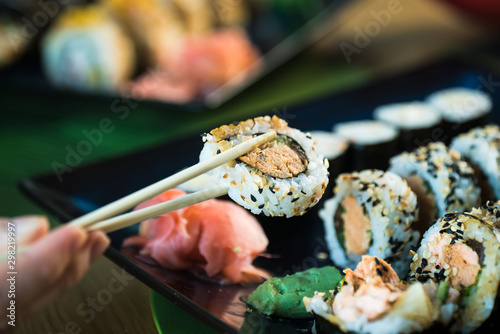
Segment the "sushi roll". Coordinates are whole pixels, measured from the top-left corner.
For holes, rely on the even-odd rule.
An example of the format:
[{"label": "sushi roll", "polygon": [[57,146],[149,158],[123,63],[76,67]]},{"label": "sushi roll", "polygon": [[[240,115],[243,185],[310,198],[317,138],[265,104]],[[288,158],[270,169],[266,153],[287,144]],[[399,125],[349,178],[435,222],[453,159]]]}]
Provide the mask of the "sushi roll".
[{"label": "sushi roll", "polygon": [[315,142],[318,153],[329,161],[329,184],[325,194],[331,194],[335,180],[340,173],[347,172],[347,166],[346,155],[348,144],[346,140],[332,132],[324,131],[311,131],[310,134],[312,138]]},{"label": "sushi roll", "polygon": [[362,255],[371,255],[389,261],[398,273],[402,276],[407,274],[410,261],[409,251],[412,246],[417,246],[421,234],[412,230],[412,225],[418,215],[418,209],[417,198],[402,178],[395,174],[378,170],[366,170],[349,174],[342,174],[337,178],[334,197],[325,201],[324,206],[320,211],[319,215],[324,224],[326,239],[332,260],[337,266],[354,268],[361,259]]},{"label": "sushi roll", "polygon": [[483,92],[477,89],[472,89],[457,87],[438,91],[427,97],[426,101],[441,113],[443,120],[443,134],[440,140],[448,144],[456,134],[467,131],[475,127],[485,125],[489,114],[492,109],[492,101],[490,96]]},{"label": "sushi roll", "polygon": [[263,133],[273,130],[277,133],[276,139],[257,148],[236,160],[221,166],[211,171],[215,177],[228,187],[228,194],[230,198],[255,214],[262,213],[267,216],[282,216],[291,217],[303,214],[320,200],[328,184],[328,160],[317,154],[311,137],[294,128],[290,128],[285,121],[275,116],[265,116],[251,119],[232,125],[225,125],[215,129],[203,136],[204,146],[200,154],[200,162],[208,159],[246,140]]},{"label": "sushi roll", "polygon": [[459,213],[455,212],[444,215],[426,232],[420,246],[417,251],[413,253],[413,260],[411,265],[410,280],[428,284],[440,284],[439,288],[443,304],[441,308],[441,321],[450,326],[450,331],[454,333],[469,333],[480,327],[483,322],[489,317],[495,305],[500,278],[500,243],[495,234],[493,224],[488,221],[470,213]]},{"label": "sushi roll", "polygon": [[500,200],[495,202],[493,201],[489,201],[485,202],[482,206],[472,209],[471,213],[480,218],[486,220],[490,222],[498,229],[495,233],[498,237],[500,234]]},{"label": "sushi roll", "polygon": [[473,129],[454,138],[451,144],[450,148],[459,152],[464,159],[469,163],[474,170],[481,190],[481,195],[482,201],[500,199],[500,128],[496,125],[488,125],[484,127],[478,127]]},{"label": "sushi roll", "polygon": [[159,66],[160,68],[167,69],[172,56],[177,50],[181,48],[186,37],[187,31],[180,12],[176,5],[172,1],[152,0],[100,0],[120,21],[128,30],[134,41],[141,59],[139,59],[142,66]]},{"label": "sushi roll", "polygon": [[420,102],[416,102],[390,104],[381,106],[375,109],[374,114],[375,119],[389,124],[400,130],[398,150],[403,151],[411,150],[430,141],[433,135],[433,130],[440,125],[441,119],[440,112],[427,103]]},{"label": "sushi roll", "polygon": [[135,66],[135,51],[133,43],[122,27],[104,7],[96,5],[91,5],[80,7],[72,7],[65,10],[56,20],[42,40],[42,65],[49,80],[56,86],[70,88],[82,91],[114,91],[132,76]]},{"label": "sushi roll", "polygon": [[387,168],[387,163],[390,157],[397,153],[397,141],[398,133],[397,129],[390,125],[379,121],[367,120],[356,121],[341,123],[337,124],[333,129],[333,131],[348,141],[349,145],[347,154],[350,170],[360,170],[370,168],[383,170]]},{"label": "sushi roll", "polygon": [[413,151],[401,153],[390,160],[390,171],[406,179],[409,185],[417,197],[420,209],[419,218],[414,227],[423,234],[430,226],[430,222],[434,221],[448,212],[459,211],[466,211],[480,204],[480,191],[473,170],[467,162],[461,159],[458,153],[448,149],[441,141],[420,147]]},{"label": "sushi roll", "polygon": [[343,284],[337,289],[332,285],[331,296],[325,300],[325,293],[318,292],[311,298],[304,297],[303,301],[307,311],[315,314],[315,324],[316,332],[320,334],[337,332],[333,326],[340,328],[344,332],[369,333],[384,334],[411,333],[420,332],[431,327],[435,323],[436,309],[421,283],[407,284],[401,280],[392,268],[390,264],[379,258],[371,256],[363,256],[362,261],[357,265],[356,270],[346,269]]}]

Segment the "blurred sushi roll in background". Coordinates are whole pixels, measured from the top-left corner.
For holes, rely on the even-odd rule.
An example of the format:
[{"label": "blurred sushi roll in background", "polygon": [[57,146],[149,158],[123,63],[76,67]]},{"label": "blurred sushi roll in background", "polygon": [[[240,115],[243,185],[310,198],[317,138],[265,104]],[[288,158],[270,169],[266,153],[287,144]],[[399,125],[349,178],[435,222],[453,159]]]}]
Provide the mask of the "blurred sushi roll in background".
[{"label": "blurred sushi roll in background", "polygon": [[460,211],[467,211],[480,204],[480,190],[473,170],[467,162],[461,159],[459,153],[448,149],[442,142],[436,142],[418,148],[411,152],[404,152],[390,159],[390,171],[406,179],[410,187],[416,194],[420,209],[419,218],[414,227],[421,232],[425,232],[435,220],[449,212]]},{"label": "blurred sushi roll in background", "polygon": [[470,333],[479,327],[490,315],[495,305],[500,279],[500,243],[495,233],[495,229],[491,222],[469,213],[455,213],[445,214],[426,232],[420,246],[417,251],[413,253],[413,261],[411,265],[410,281],[415,281],[423,283],[429,293],[435,296],[441,304],[441,313],[440,320],[446,325],[450,326],[450,331],[454,333]]},{"label": "blurred sushi roll in background", "polygon": [[411,150],[430,141],[433,135],[433,130],[440,125],[441,120],[441,116],[440,112],[427,103],[419,102],[414,102],[390,104],[381,106],[375,109],[373,115],[375,119],[390,124],[399,130],[399,140],[398,151],[406,151]]},{"label": "blurred sushi roll in background", "polygon": [[332,286],[330,291],[331,297],[322,292],[316,292],[312,298],[303,297],[306,310],[315,314],[315,332],[319,334],[335,333],[340,332],[338,328],[345,332],[383,334],[416,333],[429,329],[435,322],[438,310],[420,282],[409,284],[403,282],[392,268],[390,264],[379,258],[371,256],[364,256],[354,271],[346,268],[344,282],[336,292],[336,287]]},{"label": "blurred sushi roll in background", "polygon": [[411,258],[409,251],[412,246],[417,246],[421,234],[413,230],[412,225],[418,216],[418,209],[417,198],[402,178],[395,174],[378,170],[366,170],[347,174],[342,174],[337,178],[334,197],[325,201],[323,208],[318,213],[324,224],[326,239],[332,260],[337,266],[354,268],[361,259],[362,255],[371,255],[390,262],[398,274],[402,276],[406,276]]},{"label": "blurred sushi roll in background", "polygon": [[146,65],[158,64],[161,66],[169,60],[173,52],[179,49],[187,32],[183,24],[181,14],[175,4],[170,1],[154,0],[100,0],[100,2],[110,10],[120,21],[127,29],[135,44],[141,59],[139,60],[142,65]]},{"label": "blurred sushi roll in background", "polygon": [[267,216],[282,216],[291,217],[303,214],[320,200],[328,184],[328,160],[317,154],[313,141],[309,135],[288,126],[287,122],[275,116],[265,116],[247,120],[236,124],[222,126],[211,131],[203,136],[204,146],[200,154],[200,161],[206,160],[237,145],[242,142],[260,134],[273,130],[277,132],[277,137],[272,141],[261,146],[242,156],[236,160],[221,166],[211,171],[216,178],[229,188],[228,193],[229,197],[255,214],[263,213]]},{"label": "blurred sushi roll in background", "polygon": [[468,161],[472,168],[473,168],[481,190],[481,197],[483,204],[487,200],[495,200],[500,199],[500,128],[496,125],[486,125],[488,126],[475,128],[454,138],[452,141],[450,148],[459,152],[464,159]]},{"label": "blurred sushi roll in background", "polygon": [[347,153],[348,164],[350,165],[350,170],[361,170],[370,168],[383,170],[387,168],[389,158],[398,152],[397,148],[398,130],[393,126],[380,121],[370,120],[364,120],[360,121],[356,121],[340,123],[334,126],[333,131],[348,141],[349,145]]},{"label": "blurred sushi roll in background", "polygon": [[42,40],[41,47],[43,69],[49,79],[54,85],[66,88],[70,88],[82,91],[100,91],[109,92],[115,90],[132,76],[135,66],[135,51],[133,43],[122,27],[109,12],[106,8],[98,5],[90,5],[82,7],[72,7],[65,10],[56,20]]},{"label": "blurred sushi roll in background", "polygon": [[310,134],[315,143],[317,152],[329,161],[329,183],[325,194],[329,195],[332,193],[336,178],[340,174],[347,171],[347,164],[346,155],[348,144],[346,140],[333,132],[323,131],[311,131]]},{"label": "blurred sushi roll in background", "polygon": [[485,125],[487,121],[488,116],[492,109],[492,101],[490,96],[483,92],[477,89],[473,89],[457,87],[458,88],[450,88],[436,92],[427,97],[426,101],[440,112],[442,116],[444,133],[441,140],[447,144],[458,134],[469,130],[475,127]]}]

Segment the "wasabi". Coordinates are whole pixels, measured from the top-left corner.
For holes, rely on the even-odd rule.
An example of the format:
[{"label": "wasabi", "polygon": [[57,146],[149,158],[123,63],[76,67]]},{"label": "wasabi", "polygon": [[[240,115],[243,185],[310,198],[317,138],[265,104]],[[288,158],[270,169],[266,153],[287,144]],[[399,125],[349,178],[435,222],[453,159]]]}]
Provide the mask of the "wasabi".
[{"label": "wasabi", "polygon": [[248,298],[248,304],[249,304],[263,314],[286,318],[311,318],[314,316],[307,312],[302,301],[304,297],[312,298],[316,291],[321,292],[327,292],[336,288],[336,287],[343,277],[342,273],[336,268],[332,266],[327,266],[320,268],[312,268],[305,271],[283,277],[274,277],[267,280],[259,286]]}]

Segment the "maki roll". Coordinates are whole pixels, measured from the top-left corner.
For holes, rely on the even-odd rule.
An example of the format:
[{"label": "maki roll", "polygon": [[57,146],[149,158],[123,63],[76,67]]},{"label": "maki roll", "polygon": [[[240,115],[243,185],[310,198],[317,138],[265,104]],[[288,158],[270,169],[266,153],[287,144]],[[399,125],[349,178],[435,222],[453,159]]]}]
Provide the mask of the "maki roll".
[{"label": "maki roll", "polygon": [[113,91],[128,80],[133,73],[135,65],[135,51],[133,43],[121,26],[104,7],[96,5],[91,5],[83,7],[74,7],[66,9],[56,20],[42,40],[42,62],[44,70],[49,80],[56,86],[67,87],[83,91]]},{"label": "maki roll", "polygon": [[319,215],[323,221],[331,259],[337,266],[354,268],[361,259],[362,255],[371,255],[389,261],[400,275],[405,275],[411,259],[409,252],[411,246],[416,246],[421,234],[412,230],[412,225],[418,214],[417,198],[402,178],[395,174],[378,170],[366,170],[349,174],[342,174],[336,179],[335,196],[324,203],[324,207],[320,210]]},{"label": "maki roll", "polygon": [[466,211],[480,204],[480,191],[473,170],[467,162],[461,159],[457,151],[449,150],[442,142],[436,142],[418,148],[411,152],[406,152],[391,158],[389,171],[393,172],[406,179],[410,187],[416,195],[420,207],[419,218],[414,228],[423,233],[430,227],[430,222],[434,221],[448,212],[459,211]]},{"label": "maki roll", "polygon": [[492,101],[489,95],[477,89],[472,89],[457,87],[438,91],[430,95],[426,100],[429,104],[435,108],[440,112],[443,119],[443,125],[444,135],[441,140],[448,144],[456,133],[465,132],[475,127],[485,125],[489,114],[492,108]]},{"label": "maki roll", "polygon": [[347,152],[348,142],[338,135],[331,132],[323,131],[311,131],[310,134],[312,138],[315,142],[318,153],[329,161],[329,185],[326,191],[327,194],[331,194],[336,177],[340,174],[347,171],[346,150]]},{"label": "maki roll", "polygon": [[419,281],[410,285],[400,280],[398,276],[388,263],[379,258],[370,256],[363,256],[362,260],[357,266],[355,270],[345,269],[345,278],[337,293],[332,285],[331,296],[325,300],[325,293],[317,293],[311,298],[304,297],[304,303],[307,310],[315,315],[316,320],[315,325],[317,333],[333,333],[332,324],[347,332],[387,334],[420,332],[432,326],[435,320],[435,306]]},{"label": "maki roll", "polygon": [[458,151],[464,159],[466,159],[474,170],[481,190],[481,196],[483,203],[487,200],[495,200],[500,198],[500,128],[496,125],[486,125],[488,126],[475,128],[454,138],[451,144],[451,149]]},{"label": "maki roll", "polygon": [[450,332],[469,333],[478,328],[490,315],[494,307],[500,280],[500,243],[495,234],[495,229],[492,223],[471,213],[455,213],[447,214],[439,219],[425,234],[420,246],[417,251],[413,253],[413,261],[411,265],[410,281],[415,281],[432,285],[439,284],[437,295],[441,300],[441,321],[450,326]]},{"label": "maki roll", "polygon": [[347,140],[350,145],[347,153],[350,170],[360,170],[369,168],[378,169],[386,169],[389,158],[397,153],[397,141],[398,133],[397,129],[390,125],[379,121],[365,120],[361,121],[354,121],[337,124],[334,128],[334,132]]},{"label": "maki roll", "polygon": [[251,119],[235,124],[222,126],[211,131],[203,136],[204,146],[200,154],[200,161],[204,161],[253,137],[272,130],[276,131],[277,137],[272,141],[261,146],[233,161],[223,165],[210,172],[228,187],[228,194],[230,198],[255,214],[263,213],[267,216],[282,216],[291,217],[303,214],[320,200],[328,184],[328,160],[317,154],[313,141],[310,136],[288,126],[287,122],[275,116],[265,116]]},{"label": "maki roll", "polygon": [[486,220],[490,222],[497,228],[494,232],[497,236],[500,243],[500,200],[495,202],[493,201],[488,201],[480,207],[472,209],[471,213],[480,218]]},{"label": "maki roll", "polygon": [[411,150],[428,142],[433,135],[433,130],[440,125],[441,119],[440,112],[428,104],[416,101],[408,103],[399,103],[381,106],[375,109],[374,114],[374,119],[388,123],[400,130],[398,151],[404,151]]}]

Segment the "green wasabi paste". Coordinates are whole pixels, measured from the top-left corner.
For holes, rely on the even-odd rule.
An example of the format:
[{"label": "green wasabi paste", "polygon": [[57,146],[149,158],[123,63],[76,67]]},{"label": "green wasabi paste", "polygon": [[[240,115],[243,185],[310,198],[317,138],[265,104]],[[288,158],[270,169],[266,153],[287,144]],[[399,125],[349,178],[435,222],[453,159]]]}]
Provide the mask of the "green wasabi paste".
[{"label": "green wasabi paste", "polygon": [[283,277],[284,278],[276,277],[270,278],[260,285],[257,288],[248,298],[248,303],[260,312],[264,314],[287,318],[311,318],[314,316],[307,312],[303,304],[303,297],[313,297],[315,291],[326,292],[329,297],[328,291],[336,289],[338,283],[342,280],[343,276],[339,270],[332,266],[328,266],[320,268],[312,268],[305,271]]}]

